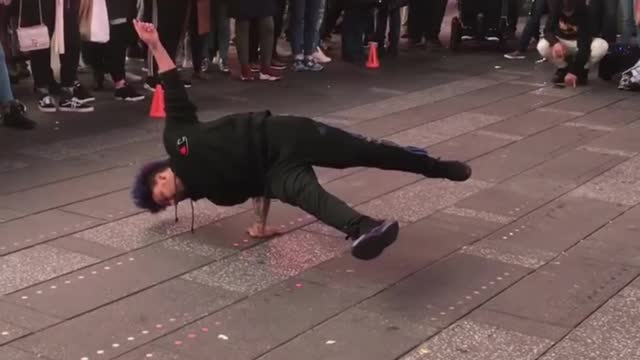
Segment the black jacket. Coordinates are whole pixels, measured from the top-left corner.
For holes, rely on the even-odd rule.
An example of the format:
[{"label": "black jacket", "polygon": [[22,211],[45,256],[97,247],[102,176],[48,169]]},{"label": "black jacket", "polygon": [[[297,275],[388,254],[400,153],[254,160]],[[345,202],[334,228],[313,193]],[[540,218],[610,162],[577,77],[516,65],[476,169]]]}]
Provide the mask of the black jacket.
[{"label": "black jacket", "polygon": [[226,1],[229,7],[229,16],[237,20],[247,20],[257,18],[271,17],[276,15],[276,0],[219,0],[222,1]]},{"label": "black jacket", "polygon": [[107,0],[106,3],[108,12],[109,20],[113,20],[123,18],[127,19],[129,21],[136,17],[137,11],[137,0]]},{"label": "black jacket", "polygon": [[589,59],[591,54],[591,45],[593,38],[590,25],[590,19],[587,6],[583,4],[577,6],[572,16],[567,16],[562,13],[562,1],[556,0],[549,0],[548,3],[550,12],[550,16],[544,31],[544,36],[551,46],[555,45],[560,39],[569,40],[576,40],[578,49],[573,63],[570,65],[569,72],[576,74],[583,70]]},{"label": "black jacket", "polygon": [[159,75],[165,87],[166,123],[163,138],[165,148],[170,158],[171,168],[184,184],[187,196],[193,200],[205,198],[216,204],[223,206],[231,206],[243,203],[251,197],[263,196],[265,192],[266,154],[266,144],[264,130],[265,119],[270,116],[270,112],[235,114],[209,122],[200,122],[197,118],[195,105],[189,101],[182,82],[176,69]]}]

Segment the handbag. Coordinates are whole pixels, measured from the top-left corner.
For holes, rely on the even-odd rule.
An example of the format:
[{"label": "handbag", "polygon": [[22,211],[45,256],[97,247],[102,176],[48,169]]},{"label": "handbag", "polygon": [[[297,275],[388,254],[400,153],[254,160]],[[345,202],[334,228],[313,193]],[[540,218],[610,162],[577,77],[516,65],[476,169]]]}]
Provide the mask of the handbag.
[{"label": "handbag", "polygon": [[39,4],[40,24],[28,27],[21,27],[21,20],[23,4],[22,0],[20,0],[19,8],[18,25],[16,32],[17,34],[20,51],[25,52],[46,49],[50,47],[50,39],[48,27],[43,23],[42,16],[41,0],[38,0]]}]

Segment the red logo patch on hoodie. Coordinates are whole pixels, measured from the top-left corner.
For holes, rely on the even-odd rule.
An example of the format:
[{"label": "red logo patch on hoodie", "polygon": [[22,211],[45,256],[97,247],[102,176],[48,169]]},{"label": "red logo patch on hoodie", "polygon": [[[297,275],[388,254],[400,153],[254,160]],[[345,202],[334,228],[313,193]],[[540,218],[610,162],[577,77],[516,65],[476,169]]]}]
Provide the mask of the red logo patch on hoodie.
[{"label": "red logo patch on hoodie", "polygon": [[189,155],[189,151],[188,140],[186,136],[183,136],[183,137],[177,140],[177,149],[180,154],[185,157]]}]

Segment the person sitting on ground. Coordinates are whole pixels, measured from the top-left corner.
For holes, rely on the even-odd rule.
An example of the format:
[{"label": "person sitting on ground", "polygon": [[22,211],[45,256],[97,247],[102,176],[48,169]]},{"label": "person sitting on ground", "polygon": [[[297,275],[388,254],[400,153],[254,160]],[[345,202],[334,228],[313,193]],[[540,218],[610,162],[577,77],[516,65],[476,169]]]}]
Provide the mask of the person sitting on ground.
[{"label": "person sitting on ground", "polygon": [[552,80],[555,85],[575,87],[587,83],[590,66],[596,65],[606,54],[608,50],[608,43],[603,39],[593,37],[590,27],[588,10],[585,0],[549,0],[550,17],[545,28],[544,38],[539,41],[537,48],[540,54],[554,64],[558,68]]},{"label": "person sitting on ground", "polygon": [[359,213],[321,187],[312,166],[342,169],[354,167],[371,167],[415,173],[430,178],[440,178],[455,181],[465,181],[471,177],[471,169],[467,164],[456,161],[444,161],[428,156],[425,150],[414,147],[404,147],[386,141],[365,138],[307,118],[292,116],[273,116],[269,111],[229,115],[211,122],[199,122],[195,107],[188,98],[172,59],[163,48],[153,25],[135,21],[134,25],[141,39],[147,43],[159,66],[159,73],[165,89],[166,118],[163,140],[170,159],[148,164],[141,169],[135,181],[132,192],[136,206],[156,213],[185,199],[197,200],[205,198],[218,205],[225,206],[239,205],[253,198],[258,221],[248,232],[253,237],[268,237],[278,233],[265,225],[271,199],[276,199],[304,210],[322,222],[343,232],[352,240],[352,255],[359,259],[373,259],[396,240],[399,230],[398,222],[391,220],[377,220]]}]

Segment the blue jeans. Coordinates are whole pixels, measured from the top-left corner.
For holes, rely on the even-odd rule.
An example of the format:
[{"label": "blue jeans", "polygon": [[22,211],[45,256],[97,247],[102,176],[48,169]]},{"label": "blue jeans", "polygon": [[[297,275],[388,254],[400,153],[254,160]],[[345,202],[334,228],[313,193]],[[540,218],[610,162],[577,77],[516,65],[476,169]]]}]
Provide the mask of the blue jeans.
[{"label": "blue jeans", "polygon": [[321,40],[320,35],[322,31],[323,25],[325,18],[327,1],[325,0],[320,0],[320,7],[318,15],[315,38],[314,43],[315,44],[314,49],[320,46],[321,44]]},{"label": "blue jeans", "polygon": [[6,104],[13,101],[14,99],[11,87],[7,65],[4,50],[2,46],[0,46],[0,104]]},{"label": "blue jeans", "polygon": [[534,0],[531,6],[529,17],[520,37],[519,42],[519,46],[518,50],[525,52],[529,46],[530,41],[534,37],[539,37],[541,21],[544,11],[547,6],[547,0]]},{"label": "blue jeans", "polygon": [[291,12],[291,24],[292,32],[291,46],[294,55],[301,55],[312,56],[316,47],[316,39],[319,35],[317,29],[318,20],[320,13],[321,4],[324,0],[290,0]]},{"label": "blue jeans", "polygon": [[207,40],[205,42],[205,55],[210,59],[214,58],[217,52],[224,63],[227,63],[228,59],[229,44],[230,38],[230,21],[228,15],[228,5],[223,1],[214,1],[211,6],[212,13],[211,14],[212,22],[215,27],[212,30],[207,36]]},{"label": "blue jeans", "polygon": [[636,23],[635,17],[634,0],[621,0],[620,4],[622,9],[623,26],[622,33],[622,43],[630,45],[633,34],[634,29],[638,30],[637,31],[637,42],[640,47],[640,27]]}]

